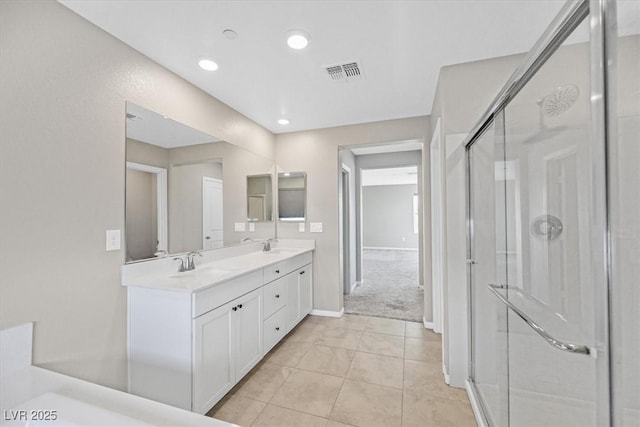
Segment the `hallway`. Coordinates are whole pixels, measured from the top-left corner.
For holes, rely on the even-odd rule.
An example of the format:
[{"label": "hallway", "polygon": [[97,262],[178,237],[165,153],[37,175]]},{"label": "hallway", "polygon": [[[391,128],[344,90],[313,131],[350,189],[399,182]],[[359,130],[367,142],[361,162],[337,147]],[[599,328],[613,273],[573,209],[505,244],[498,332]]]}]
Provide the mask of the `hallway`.
[{"label": "hallway", "polygon": [[344,296],[345,313],[375,316],[418,322],[423,322],[424,290],[418,286],[418,251],[369,249],[363,249],[363,283],[358,286],[349,294]]}]

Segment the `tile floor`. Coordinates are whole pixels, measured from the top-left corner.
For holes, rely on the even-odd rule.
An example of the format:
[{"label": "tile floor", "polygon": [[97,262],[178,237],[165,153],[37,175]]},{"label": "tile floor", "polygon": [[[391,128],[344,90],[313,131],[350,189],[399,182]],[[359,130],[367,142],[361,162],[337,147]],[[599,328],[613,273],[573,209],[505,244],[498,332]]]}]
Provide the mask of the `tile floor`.
[{"label": "tile floor", "polygon": [[356,315],[345,315],[340,318],[309,316],[280,343],[221,401],[207,415],[243,426],[304,426],[337,427],[414,426],[463,427],[476,425],[465,390],[448,387],[442,377],[440,336],[427,330],[419,323]]}]

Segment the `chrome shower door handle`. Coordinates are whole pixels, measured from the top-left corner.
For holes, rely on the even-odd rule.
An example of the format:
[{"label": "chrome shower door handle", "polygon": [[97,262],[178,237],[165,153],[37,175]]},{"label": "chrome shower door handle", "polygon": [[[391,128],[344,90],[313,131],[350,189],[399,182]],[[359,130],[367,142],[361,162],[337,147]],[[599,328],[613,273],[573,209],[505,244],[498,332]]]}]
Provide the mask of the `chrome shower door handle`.
[{"label": "chrome shower door handle", "polygon": [[557,349],[568,352],[589,355],[591,352],[588,346],[564,342],[553,337],[521,310],[501,294],[499,293],[498,289],[507,289],[504,285],[489,284],[488,287],[491,292],[502,302],[522,319],[522,320],[551,345]]}]

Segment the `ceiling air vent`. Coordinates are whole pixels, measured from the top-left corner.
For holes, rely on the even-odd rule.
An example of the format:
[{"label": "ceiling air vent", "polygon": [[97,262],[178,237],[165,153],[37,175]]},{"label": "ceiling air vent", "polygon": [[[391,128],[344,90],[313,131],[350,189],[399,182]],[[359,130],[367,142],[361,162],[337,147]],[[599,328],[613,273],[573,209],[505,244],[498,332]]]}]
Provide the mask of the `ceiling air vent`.
[{"label": "ceiling air vent", "polygon": [[327,74],[332,81],[349,81],[358,80],[362,78],[362,70],[357,62],[353,61],[343,64],[333,65],[324,67],[326,70]]}]

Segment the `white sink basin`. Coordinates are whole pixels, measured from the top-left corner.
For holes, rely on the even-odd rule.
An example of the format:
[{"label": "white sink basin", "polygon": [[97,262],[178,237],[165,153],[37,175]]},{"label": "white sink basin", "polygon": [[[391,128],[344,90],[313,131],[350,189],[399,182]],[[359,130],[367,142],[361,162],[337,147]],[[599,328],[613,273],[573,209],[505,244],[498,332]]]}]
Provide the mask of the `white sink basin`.
[{"label": "white sink basin", "polygon": [[196,266],[197,269],[179,273],[169,276],[170,278],[179,279],[183,279],[189,275],[198,274],[205,274],[213,276],[218,276],[227,274],[232,272],[230,270],[217,268],[215,267],[209,267],[205,266],[201,267]]},{"label": "white sink basin", "polygon": [[295,249],[276,248],[266,252],[263,251],[262,254],[269,255],[287,255],[296,251]]},{"label": "white sink basin", "polygon": [[3,425],[12,426],[146,426],[151,425],[139,420],[104,408],[53,392],[49,392],[38,396],[10,410],[6,410]]}]

